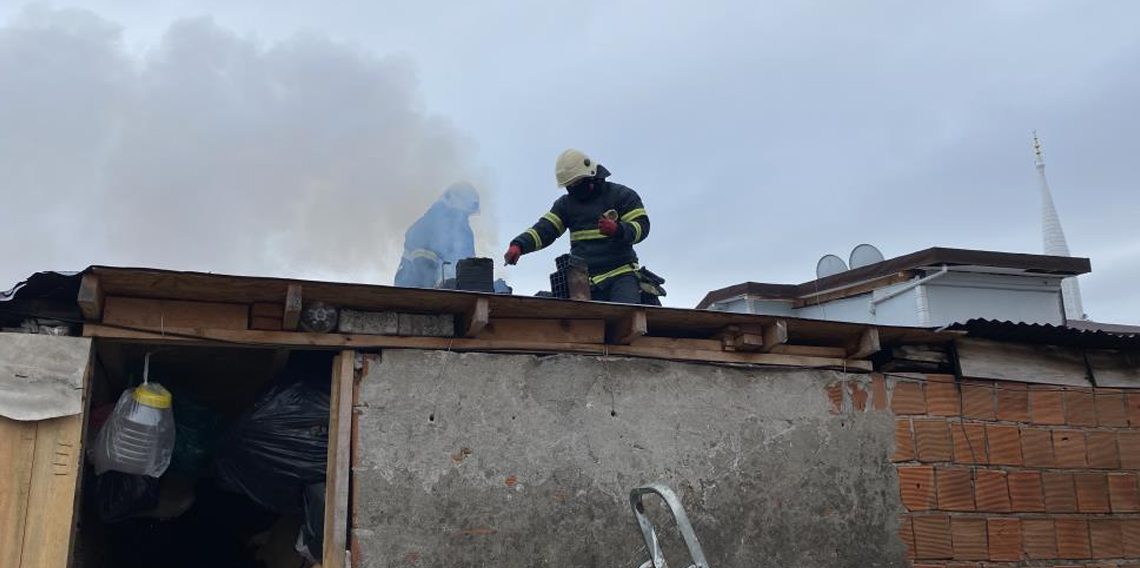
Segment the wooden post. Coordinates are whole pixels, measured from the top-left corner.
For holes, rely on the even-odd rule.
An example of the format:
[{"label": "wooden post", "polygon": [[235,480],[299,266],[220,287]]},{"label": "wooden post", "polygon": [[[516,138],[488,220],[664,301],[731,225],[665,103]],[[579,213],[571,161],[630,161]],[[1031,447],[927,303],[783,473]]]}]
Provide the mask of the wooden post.
[{"label": "wooden post", "polygon": [[763,331],[764,351],[771,351],[775,346],[784,344],[788,342],[787,324],[785,320],[777,320],[771,324],[764,326]]},{"label": "wooden post", "polygon": [[569,294],[569,298],[577,300],[592,300],[590,280],[587,267],[584,265],[572,262],[566,272]]},{"label": "wooden post", "polygon": [[284,306],[284,313],[282,323],[282,329],[286,331],[291,331],[297,329],[302,305],[302,287],[298,284],[292,284],[288,286]]},{"label": "wooden post", "polygon": [[326,497],[323,533],[323,549],[322,568],[345,568],[348,521],[351,446],[352,440],[352,407],[354,395],[355,354],[354,350],[344,350],[334,358],[330,399],[330,413],[326,483]]},{"label": "wooden post", "polygon": [[472,338],[479,334],[486,326],[489,321],[490,310],[488,298],[478,297],[474,302],[467,312],[464,314],[462,325],[459,329],[463,330],[463,337]]},{"label": "wooden post", "polygon": [[611,331],[611,343],[622,345],[628,345],[638,338],[647,334],[647,323],[646,312],[643,310],[635,310],[616,322]]},{"label": "wooden post", "polygon": [[860,359],[865,358],[880,351],[881,349],[880,336],[877,328],[867,328],[854,340],[847,347],[848,357],[855,359]]},{"label": "wooden post", "polygon": [[86,320],[92,320],[97,321],[102,318],[104,295],[98,276],[92,273],[83,274],[79,291],[77,297],[77,302]]}]

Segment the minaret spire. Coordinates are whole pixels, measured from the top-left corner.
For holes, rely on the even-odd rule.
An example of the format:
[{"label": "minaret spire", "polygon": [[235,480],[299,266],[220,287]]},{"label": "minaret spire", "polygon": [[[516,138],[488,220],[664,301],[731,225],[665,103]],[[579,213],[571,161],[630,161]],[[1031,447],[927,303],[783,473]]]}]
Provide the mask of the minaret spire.
[{"label": "minaret spire", "polygon": [[[1035,130],[1033,136],[1033,142],[1041,199],[1042,231],[1044,254],[1058,256],[1071,256],[1063,230],[1052,197],[1045,173],[1045,166],[1040,141]],[[1062,293],[1066,320],[1081,320],[1086,319],[1083,309],[1077,277],[1065,278],[1062,282]]]}]

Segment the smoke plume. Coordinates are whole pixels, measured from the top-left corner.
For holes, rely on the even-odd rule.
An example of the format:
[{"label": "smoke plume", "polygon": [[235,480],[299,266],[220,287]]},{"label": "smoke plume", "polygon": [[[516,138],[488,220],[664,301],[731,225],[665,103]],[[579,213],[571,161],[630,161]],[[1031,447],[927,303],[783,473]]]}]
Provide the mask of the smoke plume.
[{"label": "smoke plume", "polygon": [[453,182],[465,178],[487,193],[472,158],[475,146],[447,121],[424,110],[413,63],[398,57],[381,57],[316,34],[300,34],[283,41],[265,42],[239,35],[205,18],[173,22],[156,45],[139,55],[125,48],[119,26],[87,11],[30,8],[0,27],[0,199],[1,279],[14,283],[38,269],[77,269],[95,262],[223,272],[341,279],[388,283],[398,264],[404,230]]}]

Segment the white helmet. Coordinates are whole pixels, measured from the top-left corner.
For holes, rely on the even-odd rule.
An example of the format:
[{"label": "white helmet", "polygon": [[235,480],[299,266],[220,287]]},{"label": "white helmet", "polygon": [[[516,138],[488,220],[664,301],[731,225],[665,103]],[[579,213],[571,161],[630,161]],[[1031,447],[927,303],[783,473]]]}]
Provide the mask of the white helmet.
[{"label": "white helmet", "polygon": [[558,156],[556,163],[556,179],[559,187],[566,187],[583,178],[595,177],[598,172],[598,164],[581,151],[574,149],[567,149]]}]

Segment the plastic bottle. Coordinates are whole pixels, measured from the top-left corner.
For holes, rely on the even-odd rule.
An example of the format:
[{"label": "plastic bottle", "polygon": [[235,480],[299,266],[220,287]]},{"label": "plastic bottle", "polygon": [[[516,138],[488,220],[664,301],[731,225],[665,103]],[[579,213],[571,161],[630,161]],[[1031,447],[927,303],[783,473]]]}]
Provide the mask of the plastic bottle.
[{"label": "plastic bottle", "polygon": [[159,477],[165,472],[171,460],[175,437],[175,426],[172,409],[172,397],[169,391],[158,383],[145,383],[137,387],[124,391],[111,415],[101,429],[95,447],[94,461],[97,475],[109,470],[132,474]]}]

